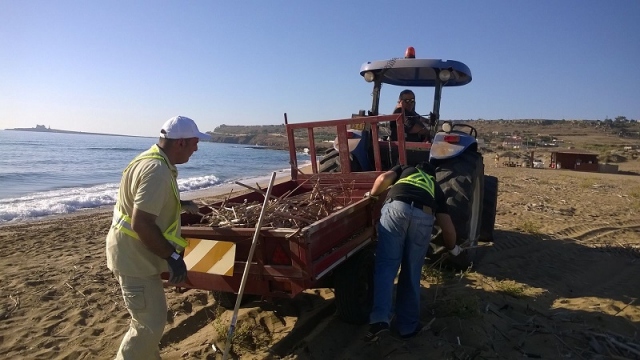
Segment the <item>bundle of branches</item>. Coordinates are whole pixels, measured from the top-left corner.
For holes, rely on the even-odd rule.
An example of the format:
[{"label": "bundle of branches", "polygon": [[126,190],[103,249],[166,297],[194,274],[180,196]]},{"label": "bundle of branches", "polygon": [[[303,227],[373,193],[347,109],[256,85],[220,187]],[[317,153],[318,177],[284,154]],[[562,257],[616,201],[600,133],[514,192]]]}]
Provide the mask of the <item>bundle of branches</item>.
[{"label": "bundle of branches", "polygon": [[[317,181],[311,191],[297,195],[290,196],[296,189],[285,194],[280,197],[270,196],[264,215],[262,227],[287,228],[302,228],[329,215],[346,206],[350,203],[353,184],[342,184],[330,186],[321,185]],[[256,226],[261,212],[262,202],[229,203],[225,202],[218,206],[208,205],[212,212],[204,216],[202,221],[212,227],[233,227],[252,228]],[[260,189],[241,184],[241,185],[264,194]]]}]

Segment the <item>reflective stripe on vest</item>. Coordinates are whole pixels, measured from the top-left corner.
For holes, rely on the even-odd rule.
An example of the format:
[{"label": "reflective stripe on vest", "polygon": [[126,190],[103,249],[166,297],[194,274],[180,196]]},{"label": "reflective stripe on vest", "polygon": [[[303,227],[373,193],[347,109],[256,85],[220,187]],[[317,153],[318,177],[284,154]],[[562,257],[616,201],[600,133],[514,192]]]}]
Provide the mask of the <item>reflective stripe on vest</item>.
[{"label": "reflective stripe on vest", "polygon": [[425,173],[419,169],[415,168],[418,172],[410,175],[397,181],[396,184],[400,183],[404,183],[416,186],[426,191],[435,199],[434,181],[434,177]]},{"label": "reflective stripe on vest", "polygon": [[[178,227],[179,229],[181,208],[179,194],[175,181],[171,181],[173,192],[177,200],[176,218],[174,222],[163,232],[163,236],[169,241],[181,247],[180,251],[187,247],[188,243],[185,239],[177,235]],[[119,198],[114,207],[114,214],[112,223],[112,227],[131,237],[139,240],[139,236],[133,229],[131,225],[132,221],[131,217],[123,213],[120,209]],[[156,144],[152,148],[144,152],[132,160],[122,174],[124,174],[130,169],[132,165],[141,160],[146,159],[155,159],[160,160],[169,166],[166,160],[159,152],[159,150]]]}]

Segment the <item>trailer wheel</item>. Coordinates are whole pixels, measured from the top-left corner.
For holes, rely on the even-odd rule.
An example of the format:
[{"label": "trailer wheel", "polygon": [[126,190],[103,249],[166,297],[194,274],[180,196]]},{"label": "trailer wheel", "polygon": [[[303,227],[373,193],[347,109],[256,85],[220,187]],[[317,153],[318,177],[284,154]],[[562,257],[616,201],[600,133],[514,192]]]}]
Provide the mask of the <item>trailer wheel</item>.
[{"label": "trailer wheel", "polygon": [[212,291],[212,293],[213,297],[217,304],[228,310],[230,310],[234,309],[237,298],[237,294],[219,291]]},{"label": "trailer wheel", "polygon": [[[225,292],[219,291],[211,291],[212,295],[217,304],[228,310],[232,310],[235,308],[235,304],[237,300],[238,295],[234,293]],[[244,294],[241,303],[241,305],[251,301],[253,301],[258,297],[255,295]]]},{"label": "trailer wheel", "polygon": [[483,198],[482,219],[480,227],[480,236],[479,240],[484,241],[494,241],[494,231],[497,207],[498,189],[498,181],[497,177],[484,175],[484,191]]},{"label": "trailer wheel", "polygon": [[[482,155],[472,150],[468,150],[456,157],[439,163],[436,172],[436,179],[447,199],[449,213],[456,230],[457,244],[461,245],[467,241],[470,246],[475,247],[477,244],[482,216],[484,168]],[[476,261],[476,249],[466,249],[462,254],[451,259],[450,264],[459,269],[466,269]]]},{"label": "trailer wheel", "polygon": [[373,306],[373,283],[374,261],[374,251],[372,247],[367,247],[340,266],[334,275],[334,280],[336,311],[339,318],[347,323],[356,324],[363,324],[367,322]]}]

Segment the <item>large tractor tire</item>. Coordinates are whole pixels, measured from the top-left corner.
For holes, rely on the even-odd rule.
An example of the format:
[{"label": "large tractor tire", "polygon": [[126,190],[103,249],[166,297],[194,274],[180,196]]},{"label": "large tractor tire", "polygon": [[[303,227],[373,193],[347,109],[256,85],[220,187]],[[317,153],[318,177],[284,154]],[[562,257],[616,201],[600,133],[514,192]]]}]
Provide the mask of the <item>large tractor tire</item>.
[{"label": "large tractor tire", "polygon": [[[341,172],[341,168],[339,152],[334,149],[327,152],[319,162],[319,173],[328,172]],[[357,172],[362,171],[362,168],[358,162],[358,161],[353,158],[350,158],[351,172]]]},{"label": "large tractor tire", "polygon": [[494,241],[494,233],[498,196],[498,181],[497,177],[484,175],[484,191],[483,196],[482,217],[480,229],[480,241]]},{"label": "large tractor tire", "polygon": [[363,324],[367,322],[373,306],[373,288],[374,258],[374,250],[372,246],[361,249],[360,253],[349,259],[337,269],[334,275],[334,281],[336,312],[339,318],[347,323],[356,324]]},{"label": "large tractor tire", "polygon": [[329,149],[319,162],[320,166],[319,167],[319,172],[340,172],[340,168],[339,153],[336,149]]},{"label": "large tractor tire", "polygon": [[[482,215],[484,168],[482,155],[472,150],[468,150],[458,156],[439,163],[436,170],[436,180],[447,198],[448,210],[456,231],[458,245],[476,247],[479,236]],[[466,249],[461,255],[451,258],[450,264],[457,268],[463,270],[473,265],[476,261],[476,248]]]}]

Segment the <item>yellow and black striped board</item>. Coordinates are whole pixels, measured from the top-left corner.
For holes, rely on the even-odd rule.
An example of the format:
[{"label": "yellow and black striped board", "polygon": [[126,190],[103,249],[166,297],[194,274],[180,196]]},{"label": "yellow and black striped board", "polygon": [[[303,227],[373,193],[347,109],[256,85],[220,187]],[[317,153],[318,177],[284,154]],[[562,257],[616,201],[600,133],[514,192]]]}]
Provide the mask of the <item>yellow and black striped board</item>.
[{"label": "yellow and black striped board", "polygon": [[191,238],[187,238],[188,244],[184,254],[184,259],[188,271],[222,275],[229,276],[233,276],[235,257],[236,244],[232,242],[214,240]]}]

